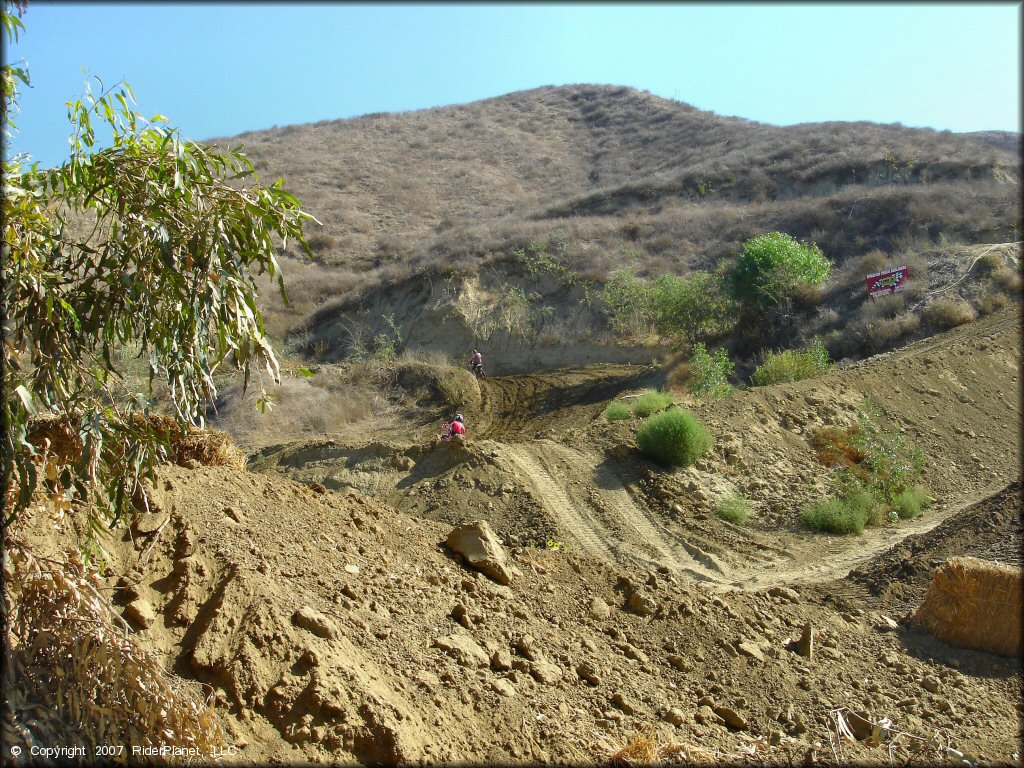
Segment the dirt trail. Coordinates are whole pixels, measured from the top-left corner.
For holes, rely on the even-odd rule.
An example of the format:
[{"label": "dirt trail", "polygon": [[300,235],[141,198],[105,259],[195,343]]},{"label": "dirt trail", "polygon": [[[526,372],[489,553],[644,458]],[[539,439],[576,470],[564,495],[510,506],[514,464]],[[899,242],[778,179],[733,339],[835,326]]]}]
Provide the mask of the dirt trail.
[{"label": "dirt trail", "polygon": [[[607,423],[601,412],[614,397],[664,385],[664,374],[645,366],[604,364],[482,380],[480,408],[467,412],[470,435],[463,448],[410,446],[398,440],[357,446],[301,444],[282,452],[265,467],[332,488],[353,487],[411,514],[452,522],[485,516],[504,537],[526,543],[557,539],[589,557],[652,570],[664,568],[720,590],[756,591],[779,584],[806,584],[836,579],[911,535],[927,532],[1019,476],[1020,446],[1019,309],[1011,308],[974,323],[806,381],[742,391],[720,402],[688,403],[683,392],[676,400],[695,411],[716,438],[712,452],[692,468],[666,471],[645,461],[634,449],[634,421]],[[886,427],[921,445],[928,461],[923,482],[939,501],[919,518],[868,530],[861,536],[837,537],[808,531],[798,520],[802,505],[830,494],[830,474],[815,457],[809,438],[817,427],[851,425],[865,397],[879,405]],[[751,518],[742,528],[720,520],[714,512],[719,499],[742,493],[754,503]]]},{"label": "dirt trail", "polygon": [[[573,540],[571,544],[590,555],[646,568],[664,567],[674,572],[681,572],[699,581],[719,581],[725,573],[716,558],[670,533],[649,513],[643,510],[643,502],[636,502],[616,474],[602,464],[598,456],[573,449],[548,440],[539,440],[532,443],[505,444],[499,452],[535,490],[545,510]],[[589,482],[586,477],[586,468],[598,467]]]}]

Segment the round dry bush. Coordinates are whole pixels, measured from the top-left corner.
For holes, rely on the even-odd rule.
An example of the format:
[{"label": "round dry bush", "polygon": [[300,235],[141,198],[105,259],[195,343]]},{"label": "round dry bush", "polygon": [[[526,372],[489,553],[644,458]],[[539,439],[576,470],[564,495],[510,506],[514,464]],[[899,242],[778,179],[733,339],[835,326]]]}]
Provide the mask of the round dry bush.
[{"label": "round dry bush", "polygon": [[967,302],[957,299],[940,299],[926,306],[922,313],[922,318],[924,322],[932,326],[944,329],[950,329],[974,321],[976,317],[976,311]]}]

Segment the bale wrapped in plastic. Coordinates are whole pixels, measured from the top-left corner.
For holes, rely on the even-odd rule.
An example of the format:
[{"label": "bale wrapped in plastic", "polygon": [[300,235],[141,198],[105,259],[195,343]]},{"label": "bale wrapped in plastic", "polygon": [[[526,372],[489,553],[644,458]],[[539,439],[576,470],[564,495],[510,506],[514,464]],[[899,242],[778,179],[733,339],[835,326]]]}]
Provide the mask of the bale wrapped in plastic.
[{"label": "bale wrapped in plastic", "polygon": [[1022,652],[1022,575],[1019,569],[998,563],[971,557],[959,557],[951,559],[936,570],[924,600],[915,613],[915,618],[929,631],[945,643],[958,647],[980,650],[1018,658]]}]

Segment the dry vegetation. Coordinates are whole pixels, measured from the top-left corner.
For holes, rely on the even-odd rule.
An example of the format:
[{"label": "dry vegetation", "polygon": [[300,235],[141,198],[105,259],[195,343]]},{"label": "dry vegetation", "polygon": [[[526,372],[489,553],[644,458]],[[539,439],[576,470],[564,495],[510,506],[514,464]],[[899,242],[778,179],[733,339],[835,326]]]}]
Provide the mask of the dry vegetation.
[{"label": "dry vegetation", "polygon": [[1016,239],[1020,224],[1018,193],[1020,155],[1006,139],[866,123],[824,123],[777,127],[718,115],[627,88],[581,85],[541,88],[468,104],[404,113],[389,113],[246,133],[239,136],[262,176],[283,176],[322,225],[309,234],[317,260],[339,271],[305,295],[305,280],[328,270],[299,271],[292,293],[305,306],[375,284],[445,267],[477,268],[532,242],[560,238],[568,243],[566,263],[601,280],[617,262],[620,246],[641,253],[641,274],[710,266],[735,252],[742,240],[773,228],[814,240],[839,263],[877,249],[892,255],[904,241],[998,242]]}]

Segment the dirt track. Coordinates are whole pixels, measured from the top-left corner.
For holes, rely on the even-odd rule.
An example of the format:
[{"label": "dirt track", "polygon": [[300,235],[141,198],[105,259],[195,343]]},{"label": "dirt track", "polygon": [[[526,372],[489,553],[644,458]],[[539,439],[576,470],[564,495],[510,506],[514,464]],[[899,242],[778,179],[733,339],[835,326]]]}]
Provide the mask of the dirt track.
[{"label": "dirt track", "polygon": [[[1019,310],[1012,310],[801,383],[746,390],[717,403],[678,402],[696,411],[717,439],[712,453],[693,468],[667,472],[642,459],[631,446],[633,423],[605,423],[601,411],[616,396],[664,385],[663,375],[648,366],[601,365],[482,380],[479,410],[466,410],[470,436],[463,447],[423,448],[432,438],[425,432],[410,444],[400,433],[366,446],[306,443],[277,450],[264,465],[303,480],[359,489],[410,513],[453,522],[484,516],[507,538],[529,543],[554,539],[583,554],[637,567],[662,567],[719,588],[757,590],[778,584],[805,584],[835,579],[911,534],[922,534],[1016,478],[1020,464]],[[828,472],[816,461],[807,438],[814,426],[851,424],[864,397],[879,405],[889,427],[920,444],[928,460],[923,482],[939,501],[918,519],[867,530],[862,536],[836,537],[809,532],[797,521],[800,505],[829,493]],[[742,492],[754,501],[753,517],[742,529],[718,519],[713,512],[718,498]]]},{"label": "dirt track", "polygon": [[[690,404],[717,439],[712,452],[694,468],[669,472],[643,461],[633,447],[633,423],[605,421],[600,414],[609,399],[660,383],[649,369],[611,365],[484,381],[480,411],[467,411],[470,439],[433,445],[429,433],[381,435],[373,442],[303,441],[265,451],[255,473],[227,467],[162,467],[151,495],[152,512],[111,542],[108,586],[117,606],[156,617],[148,626],[133,625],[139,642],[174,671],[215,691],[227,736],[241,762],[583,762],[603,759],[643,728],[699,759],[788,765],[834,759],[830,713],[843,706],[863,711],[922,741],[902,741],[898,758],[937,732],[972,759],[1003,764],[1019,761],[1020,662],[942,645],[907,621],[936,564],[955,553],[1010,559],[1020,541],[1019,313],[1007,312],[914,347],[797,384],[750,390],[718,403]],[[800,504],[827,492],[827,476],[811,452],[806,435],[816,425],[849,423],[864,395],[879,401],[891,425],[919,442],[929,460],[924,480],[939,501],[920,518],[847,538],[810,533],[797,521]],[[503,587],[464,566],[443,544],[453,522],[484,517],[503,536],[515,576]],[[740,491],[755,501],[752,516],[743,528],[722,521],[712,511],[719,495]],[[889,765],[888,746],[840,745],[853,762]],[[29,540],[44,555],[62,542],[41,515]],[[813,659],[788,650],[807,623],[817,632]],[[918,762],[937,763],[935,750],[916,754]],[[566,543],[568,551],[546,551],[548,539]],[[630,606],[635,594],[643,595],[644,612]],[[719,711],[738,716],[728,726]]]}]

